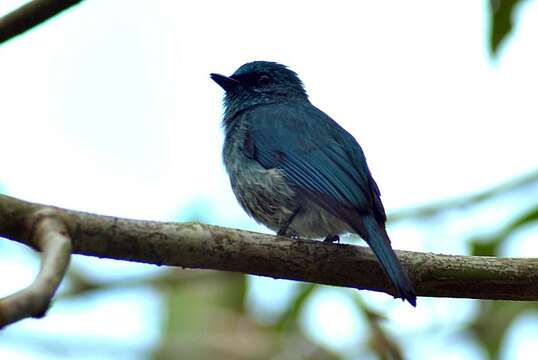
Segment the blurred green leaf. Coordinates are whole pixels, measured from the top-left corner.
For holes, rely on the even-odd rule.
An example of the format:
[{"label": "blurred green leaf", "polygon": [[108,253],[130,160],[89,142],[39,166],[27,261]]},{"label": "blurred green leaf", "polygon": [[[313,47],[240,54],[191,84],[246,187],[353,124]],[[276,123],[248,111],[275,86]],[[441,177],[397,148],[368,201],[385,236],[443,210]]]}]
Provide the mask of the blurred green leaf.
[{"label": "blurred green leaf", "polygon": [[404,220],[411,220],[415,221],[426,220],[449,210],[462,209],[479,204],[499,196],[504,196],[516,191],[523,189],[531,185],[538,183],[538,169],[535,169],[525,174],[516,177],[505,182],[475,193],[468,195],[429,203],[425,205],[413,207],[392,211],[388,215],[388,222],[393,223]]},{"label": "blurred green leaf", "polygon": [[168,289],[166,289],[166,298],[169,303],[167,307],[169,316],[168,321],[169,331],[178,333],[191,332],[197,328],[201,330],[205,329],[210,326],[212,321],[218,321],[220,316],[226,316],[225,313],[234,312],[242,312],[246,287],[246,280],[245,276],[241,274],[222,272],[214,272],[211,277],[208,277],[202,281],[194,281],[186,283],[178,282],[169,284]]},{"label": "blurred green leaf", "polygon": [[[154,357],[160,359],[188,358],[207,359],[229,359],[256,358],[257,350],[232,341],[243,316],[246,285],[246,279],[244,275],[225,272],[210,272],[211,276],[195,279],[191,281],[179,281],[169,284],[163,288],[163,294],[166,304],[167,322],[161,347],[155,352]],[[250,343],[255,344],[263,339],[257,339],[255,331],[249,331]],[[258,348],[261,352],[265,351],[266,346],[259,344]],[[250,324],[244,323],[245,329],[249,328]]]},{"label": "blurred green leaf", "polygon": [[506,226],[499,232],[486,238],[478,238],[470,240],[471,250],[471,254],[475,256],[497,256],[499,253],[499,248],[511,235],[522,227],[534,222],[538,221],[538,204],[536,206],[515,219]]},{"label": "blurred green leaf", "polygon": [[[263,359],[277,358],[288,359],[332,360],[340,358],[307,338],[296,324],[297,315],[287,316],[293,323],[282,332],[274,326],[268,326],[257,323],[247,310],[245,304],[245,298],[247,282],[244,275],[225,272],[209,272],[212,276],[199,277],[190,281],[169,283],[167,287],[163,287],[168,322],[160,345],[153,355],[155,359]],[[290,314],[299,312],[301,305],[299,304]]]},{"label": "blurred green leaf", "polygon": [[518,316],[530,310],[538,311],[538,302],[500,301],[488,301],[484,300],[480,302],[480,309],[478,315],[474,321],[470,324],[469,329],[478,339],[480,343],[486,350],[490,359],[495,360],[499,358],[501,346],[506,333],[510,326]]},{"label": "blurred green leaf", "polygon": [[471,248],[471,255],[476,256],[495,256],[498,252],[499,247],[502,242],[503,238],[499,237],[492,237],[485,240],[481,238],[479,239],[475,239],[471,240],[470,244]]},{"label": "blurred green leaf", "polygon": [[[470,331],[476,336],[479,342],[487,352],[490,359],[495,360],[499,358],[502,344],[505,336],[512,323],[521,315],[525,312],[531,310],[538,311],[538,302],[498,301],[479,301],[479,311],[474,320],[470,322],[469,327]],[[509,223],[499,232],[487,238],[475,239],[471,241],[472,255],[481,256],[497,256],[501,245],[515,232],[521,228],[538,220],[538,204],[536,206],[526,211]]]},{"label": "blurred green leaf", "polygon": [[364,317],[369,327],[369,339],[368,344],[372,352],[376,354],[379,359],[384,360],[403,360],[403,355],[400,347],[396,340],[392,338],[389,333],[386,332],[381,323],[388,319],[384,315],[369,308],[362,300],[359,294],[354,294],[352,298],[355,304]]},{"label": "blurred green leaf", "polygon": [[489,0],[489,20],[490,24],[489,43],[489,47],[492,54],[494,57],[498,54],[500,46],[506,39],[513,29],[513,23],[514,11],[517,5],[523,1],[521,0]]},{"label": "blurred green leaf", "polygon": [[298,322],[299,315],[305,303],[319,286],[318,284],[301,283],[299,286],[300,288],[294,297],[287,306],[286,310],[282,315],[279,320],[275,325],[275,329],[278,331],[283,331],[292,327],[296,327]]}]

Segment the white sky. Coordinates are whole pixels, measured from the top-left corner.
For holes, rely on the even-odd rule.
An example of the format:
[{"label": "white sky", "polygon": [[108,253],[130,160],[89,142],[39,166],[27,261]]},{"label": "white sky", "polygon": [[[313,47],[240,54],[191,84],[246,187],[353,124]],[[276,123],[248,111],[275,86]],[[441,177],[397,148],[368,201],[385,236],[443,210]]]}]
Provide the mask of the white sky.
[{"label": "white sky", "polygon": [[[301,76],[314,103],[350,131],[362,144],[388,210],[474,191],[538,167],[536,138],[538,65],[538,3],[529,1],[519,17],[519,29],[495,64],[489,60],[486,48],[485,1],[362,1],[275,1],[260,3],[249,1],[167,1],[87,0],[80,6],[20,38],[0,46],[0,145],[1,181],[8,194],[33,201],[117,216],[162,220],[175,219],[178,211],[199,201],[211,206],[212,223],[261,230],[236,205],[220,157],[222,138],[220,126],[222,90],[208,78],[211,71],[229,74],[248,60],[274,60],[288,65]],[[436,316],[446,300],[423,301],[426,305],[414,313],[381,295],[372,295],[371,300],[393,308],[397,332],[414,322],[427,328],[429,316]],[[448,252],[464,250],[448,241],[429,246],[414,229],[396,229],[392,239],[398,248]],[[350,345],[346,336],[329,337],[335,324],[318,317],[313,310],[311,329],[322,323],[328,334],[311,335]],[[133,271],[133,267],[89,260],[90,266]],[[0,296],[21,286],[14,275],[8,285],[0,284]],[[325,295],[322,305],[341,309],[338,296]],[[470,344],[461,350],[479,358],[483,355]],[[2,12],[21,2],[1,1]],[[411,354],[424,355],[424,349],[414,343]],[[438,358],[459,358],[445,349]],[[20,281],[31,281],[26,269],[11,272],[25,274]],[[456,301],[464,313],[474,305]],[[339,327],[357,329],[357,321]],[[20,323],[21,330],[41,326]],[[340,321],[351,318],[345,309]]]}]

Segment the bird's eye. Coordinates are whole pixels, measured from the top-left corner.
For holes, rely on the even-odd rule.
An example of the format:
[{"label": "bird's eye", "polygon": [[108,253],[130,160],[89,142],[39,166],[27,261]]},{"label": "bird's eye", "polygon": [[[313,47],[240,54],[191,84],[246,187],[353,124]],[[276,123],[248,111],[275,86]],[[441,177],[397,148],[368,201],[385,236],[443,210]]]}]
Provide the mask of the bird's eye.
[{"label": "bird's eye", "polygon": [[264,74],[262,74],[258,77],[257,81],[258,85],[264,86],[270,84],[271,80],[271,79],[268,75]]}]

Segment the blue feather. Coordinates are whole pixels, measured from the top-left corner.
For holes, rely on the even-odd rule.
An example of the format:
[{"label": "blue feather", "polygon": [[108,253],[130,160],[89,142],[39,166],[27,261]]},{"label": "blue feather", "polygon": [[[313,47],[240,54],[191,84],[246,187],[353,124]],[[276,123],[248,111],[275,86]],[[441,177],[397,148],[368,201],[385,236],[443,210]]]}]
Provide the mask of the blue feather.
[{"label": "blue feather", "polygon": [[342,219],[364,239],[366,240],[379,260],[383,269],[396,288],[399,296],[416,306],[416,294],[406,273],[402,268],[392,248],[384,227],[385,211],[381,202],[379,188],[371,176],[362,149],[353,137],[328,116],[310,104],[280,103],[267,106],[258,106],[244,115],[252,118],[248,131],[254,147],[257,161],[266,169],[279,168],[291,187],[309,195],[328,211],[338,218]]}]

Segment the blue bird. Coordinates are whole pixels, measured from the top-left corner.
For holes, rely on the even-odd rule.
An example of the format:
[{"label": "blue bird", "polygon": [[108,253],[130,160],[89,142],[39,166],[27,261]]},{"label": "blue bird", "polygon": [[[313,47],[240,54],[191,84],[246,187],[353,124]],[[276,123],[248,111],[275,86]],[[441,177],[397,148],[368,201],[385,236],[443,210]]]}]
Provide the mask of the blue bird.
[{"label": "blue bird", "polygon": [[399,297],[416,307],[416,293],[407,275],[391,247],[389,238],[385,228],[386,216],[380,197],[380,191],[369,170],[364,153],[354,137],[327,115],[311,104],[303,85],[297,74],[283,65],[274,62],[256,61],[242,65],[231,77],[212,73],[211,78],[225,90],[223,126],[225,133],[223,157],[234,194],[241,205],[250,216],[282,236],[298,237],[302,236],[318,238],[325,237],[325,241],[333,242],[339,240],[338,234],[351,232],[360,235],[372,249],[388,277],[397,290]]}]

